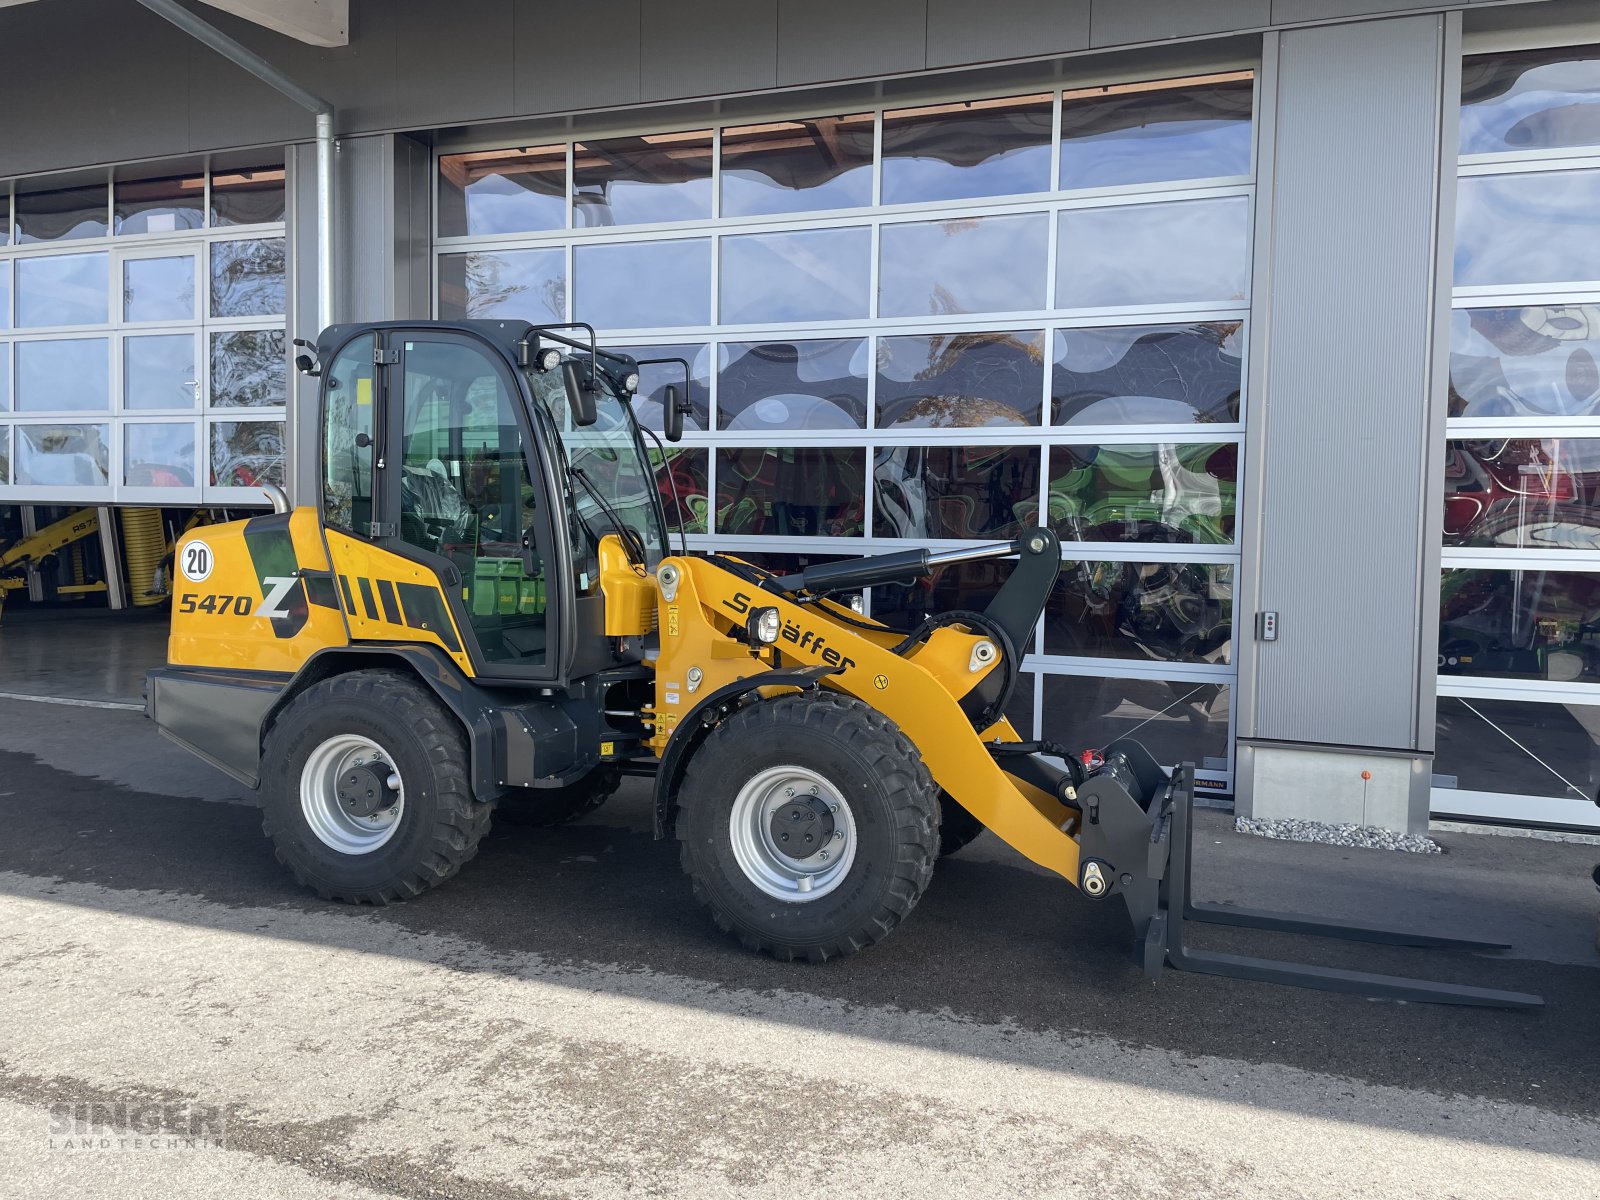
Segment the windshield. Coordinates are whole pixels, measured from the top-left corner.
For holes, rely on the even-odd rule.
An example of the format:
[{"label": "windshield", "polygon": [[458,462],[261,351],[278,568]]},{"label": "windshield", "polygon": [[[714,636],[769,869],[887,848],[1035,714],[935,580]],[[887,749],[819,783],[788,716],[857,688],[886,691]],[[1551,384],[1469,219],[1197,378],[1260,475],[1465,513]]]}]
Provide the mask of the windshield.
[{"label": "windshield", "polygon": [[597,545],[619,523],[639,536],[648,566],[653,566],[666,553],[666,540],[656,500],[654,476],[646,463],[629,406],[618,397],[605,373],[598,373],[597,421],[589,427],[579,427],[573,421],[560,370],[527,373],[531,389],[559,438],[563,467],[570,476],[568,506],[579,591],[590,592],[598,585]]}]

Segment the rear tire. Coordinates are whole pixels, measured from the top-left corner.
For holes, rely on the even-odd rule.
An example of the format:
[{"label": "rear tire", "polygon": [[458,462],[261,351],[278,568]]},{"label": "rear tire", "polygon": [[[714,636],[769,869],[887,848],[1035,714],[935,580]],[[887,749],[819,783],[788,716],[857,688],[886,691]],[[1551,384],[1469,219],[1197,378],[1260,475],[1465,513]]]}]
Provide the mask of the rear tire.
[{"label": "rear tire", "polygon": [[287,706],[268,734],[262,760],[263,829],[298,882],[325,899],[380,904],[414,897],[452,877],[472,857],[489,828],[492,806],[475,801],[467,772],[468,748],[460,725],[429,691],[404,673],[366,669],[326,680],[308,689]]},{"label": "rear tire", "polygon": [[519,788],[507,793],[497,804],[497,817],[504,823],[537,827],[552,827],[573,821],[600,807],[619,789],[623,776],[616,766],[599,766],[575,783],[559,788]]},{"label": "rear tire", "polygon": [[850,954],[882,939],[912,910],[930,881],[938,843],[938,791],[914,747],[896,725],[858,700],[833,693],[810,693],[751,703],[713,729],[691,757],[681,788],[682,807],[676,825],[682,846],[681,861],[698,901],[707,907],[719,928],[738,937],[745,946],[786,961],[801,958],[816,962]]}]

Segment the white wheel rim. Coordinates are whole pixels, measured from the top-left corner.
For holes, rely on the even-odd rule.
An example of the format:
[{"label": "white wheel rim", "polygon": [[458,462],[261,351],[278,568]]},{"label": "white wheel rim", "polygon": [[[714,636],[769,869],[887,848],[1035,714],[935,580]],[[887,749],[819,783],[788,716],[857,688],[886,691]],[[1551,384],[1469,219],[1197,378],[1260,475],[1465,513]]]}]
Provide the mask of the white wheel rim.
[{"label": "white wheel rim", "polygon": [[[327,739],[312,751],[301,772],[300,793],[302,812],[312,833],[325,845],[339,853],[356,856],[372,853],[387,843],[398,829],[405,804],[404,786],[397,770],[392,765],[392,757],[371,739],[347,733]],[[340,779],[353,767],[376,768],[396,797],[390,805],[366,817],[347,812],[338,795]]]},{"label": "white wheel rim", "polygon": [[[846,877],[854,860],[858,838],[852,811],[840,791],[823,776],[800,766],[787,765],[768,768],[748,780],[736,795],[728,823],[733,854],[744,876],[765,894],[781,900],[802,903],[820,899],[838,888]],[[775,818],[781,820],[786,807],[791,815],[798,809],[817,818],[806,823],[817,827],[817,842],[798,847],[807,853],[793,854],[794,843],[782,844],[774,831]]]}]

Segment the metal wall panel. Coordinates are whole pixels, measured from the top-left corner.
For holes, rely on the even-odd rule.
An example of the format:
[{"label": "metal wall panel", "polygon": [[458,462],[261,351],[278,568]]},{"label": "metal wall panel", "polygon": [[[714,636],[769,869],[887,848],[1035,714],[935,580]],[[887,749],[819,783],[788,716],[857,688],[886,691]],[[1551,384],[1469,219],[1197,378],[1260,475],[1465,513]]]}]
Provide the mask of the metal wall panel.
[{"label": "metal wall panel", "polygon": [[[427,125],[469,121],[483,113],[503,113],[513,110],[515,41],[503,33],[513,26],[513,0],[451,0],[444,18],[437,0],[392,0],[395,28],[393,71],[396,85],[394,114],[386,125]],[[564,32],[545,57],[574,52]]]},{"label": "metal wall panel", "polygon": [[1271,282],[1256,335],[1270,338],[1265,375],[1250,420],[1265,429],[1254,471],[1260,472],[1259,606],[1280,613],[1279,639],[1256,647],[1255,711],[1242,714],[1240,737],[1407,749],[1416,748],[1419,657],[1435,650],[1420,643],[1417,612],[1437,596],[1423,587],[1424,531],[1431,406],[1444,402],[1429,366],[1435,316],[1444,17],[1429,15],[1289,31],[1280,35],[1276,96],[1276,167],[1270,213]]},{"label": "metal wall panel", "polygon": [[[513,112],[520,115],[639,103],[641,96],[641,0],[587,0],[583,4],[564,6],[557,14],[545,0],[518,0],[514,12],[514,81]],[[571,53],[572,46],[604,47],[603,64],[596,64],[596,53]]]},{"label": "metal wall panel", "polygon": [[782,85],[862,77],[868,75],[922,70],[926,65],[927,0],[876,0],[868,5],[855,0],[780,0],[778,20],[778,83]]},{"label": "metal wall panel", "polygon": [[767,88],[777,86],[777,0],[650,0],[642,9],[641,95],[644,100],[670,99]]},{"label": "metal wall panel", "polygon": [[1366,16],[1378,13],[1389,13],[1412,9],[1439,9],[1438,0],[1272,0],[1272,22],[1280,24]]},{"label": "metal wall panel", "polygon": [[1093,0],[1090,45],[1100,47],[1265,27],[1270,23],[1271,0],[1141,0],[1137,4],[1125,0]]},{"label": "metal wall panel", "polygon": [[926,64],[932,68],[1082,50],[1089,46],[1090,0],[1009,0],[1003,19],[997,19],[993,6],[972,4],[971,0],[927,0]]}]

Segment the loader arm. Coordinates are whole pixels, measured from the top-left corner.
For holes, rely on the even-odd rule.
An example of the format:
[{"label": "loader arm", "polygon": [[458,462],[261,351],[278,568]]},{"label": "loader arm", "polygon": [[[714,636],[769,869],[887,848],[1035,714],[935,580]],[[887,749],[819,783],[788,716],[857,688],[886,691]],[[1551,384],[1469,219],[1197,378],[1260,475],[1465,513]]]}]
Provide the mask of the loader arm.
[{"label": "loader arm", "polygon": [[[1032,754],[1006,752],[1004,746],[1022,746],[1023,739],[1004,717],[976,725],[963,702],[995,672],[1016,668],[1013,640],[974,621],[970,628],[960,615],[913,639],[864,619],[840,605],[796,588],[797,577],[757,582],[713,559],[671,558],[657,574],[662,584],[654,750],[663,755],[674,736],[694,736],[694,729],[678,730],[700,699],[740,679],[755,680],[769,671],[798,668],[820,668],[823,687],[852,695],[892,720],[918,749],[935,782],[998,837],[1035,863],[1080,885],[1082,820],[1071,778]],[[1122,814],[1133,838],[1147,828],[1151,786],[1133,791]],[[753,644],[745,626],[759,609],[776,610],[779,635],[770,645]],[[1040,594],[1024,620],[1030,629],[1056,572],[1054,564],[1025,584]],[[1104,894],[1116,889],[1116,876],[1147,875],[1142,848],[1137,872],[1124,862],[1106,872]],[[1060,560],[1057,542],[1047,532],[1033,542],[1031,558]],[[894,565],[874,571],[875,560],[866,560],[861,569],[878,582]],[[1009,607],[1030,608],[1013,594]],[[1018,546],[1026,564],[1029,549]]]}]

